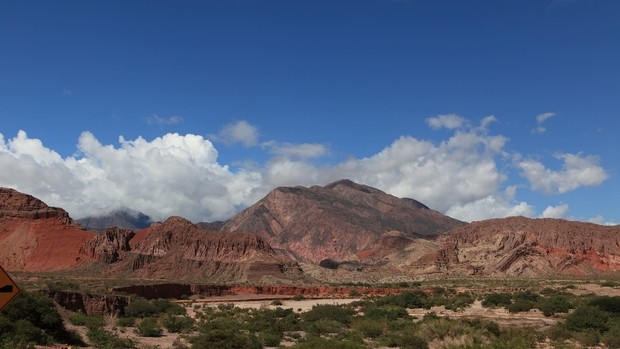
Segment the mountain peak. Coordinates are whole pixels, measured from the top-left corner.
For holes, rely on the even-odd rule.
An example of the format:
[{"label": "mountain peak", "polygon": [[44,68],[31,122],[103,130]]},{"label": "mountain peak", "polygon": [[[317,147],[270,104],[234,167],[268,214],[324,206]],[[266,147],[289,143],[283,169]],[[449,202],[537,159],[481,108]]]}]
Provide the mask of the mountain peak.
[{"label": "mountain peak", "polygon": [[272,247],[286,251],[300,260],[315,262],[329,258],[337,260],[358,260],[358,252],[366,250],[380,242],[382,235],[392,231],[400,232],[411,238],[427,237],[431,238],[464,223],[446,216],[410,199],[401,199],[375,188],[344,179],[325,186],[299,187],[279,187],[265,197],[224,224],[221,229],[225,231],[243,231],[257,233],[267,240]]},{"label": "mountain peak", "polygon": [[335,190],[339,188],[343,188],[354,189],[354,190],[366,193],[384,193],[380,190],[366,185],[359,184],[348,179],[343,179],[336,181],[329,184],[324,187],[326,189]]}]

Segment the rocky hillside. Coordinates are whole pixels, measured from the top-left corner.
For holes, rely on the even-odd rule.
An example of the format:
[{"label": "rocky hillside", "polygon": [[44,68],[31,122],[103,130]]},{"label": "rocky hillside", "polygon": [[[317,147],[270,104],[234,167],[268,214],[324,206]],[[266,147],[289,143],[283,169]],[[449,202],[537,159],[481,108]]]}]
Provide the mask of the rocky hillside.
[{"label": "rocky hillside", "polygon": [[315,263],[328,259],[341,261],[346,260],[376,261],[396,250],[402,250],[413,240],[420,238],[432,238],[454,227],[463,225],[464,223],[441,214],[412,199],[401,199],[371,187],[357,184],[348,180],[342,180],[323,187],[284,187],[275,189],[265,197],[224,224],[221,229],[225,231],[243,231],[256,233],[268,241],[272,247],[285,251],[298,260]]},{"label": "rocky hillside", "polygon": [[[187,279],[224,282],[231,281],[251,281],[255,282],[285,280],[300,277],[302,272],[297,263],[285,257],[277,255],[266,241],[256,234],[236,232],[215,232],[205,230],[180,217],[172,217],[163,222],[159,222],[136,234],[129,242],[130,247],[122,243],[115,243],[111,245],[123,247],[116,250],[126,249],[119,261],[113,261],[108,273],[117,274],[126,274],[133,277],[177,279]],[[109,257],[114,255],[106,252],[94,255]],[[122,240],[128,236],[119,236],[115,240]]]},{"label": "rocky hillside", "polygon": [[0,264],[8,271],[28,271],[32,272],[62,270],[77,266],[83,262],[91,260],[89,256],[80,252],[80,249],[84,243],[94,237],[94,233],[85,231],[69,217],[67,212],[59,208],[50,207],[40,200],[30,195],[24,194],[12,189],[0,188],[0,247]]},{"label": "rocky hillside", "polygon": [[442,248],[436,255],[436,266],[444,272],[489,275],[510,275],[539,276],[553,274],[576,275],[615,271],[620,271],[620,226],[604,226],[588,223],[555,219],[531,219],[523,217],[511,217],[502,219],[496,219],[476,222],[452,230],[443,240]]}]

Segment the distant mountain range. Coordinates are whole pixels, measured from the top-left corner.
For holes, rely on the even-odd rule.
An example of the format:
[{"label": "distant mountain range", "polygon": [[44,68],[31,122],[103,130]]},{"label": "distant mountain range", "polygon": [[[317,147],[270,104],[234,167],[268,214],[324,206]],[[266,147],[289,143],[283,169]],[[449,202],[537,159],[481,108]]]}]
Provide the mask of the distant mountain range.
[{"label": "distant mountain range", "polygon": [[363,279],[369,275],[409,277],[452,275],[535,276],[558,275],[583,275],[620,271],[620,226],[607,226],[556,219],[533,219],[518,217],[488,220],[467,224],[444,215],[412,199],[400,199],[374,188],[343,180],[325,186],[276,188],[265,197],[228,221],[194,224],[180,217],[171,217],[163,222],[150,223],[147,216],[120,211],[105,217],[74,222],[64,210],[48,206],[37,198],[6,188],[0,188],[0,262],[6,270],[39,272],[67,270],[94,276],[181,280],[200,282],[300,283]]},{"label": "distant mountain range", "polygon": [[147,228],[149,226],[153,223],[152,218],[140,212],[134,212],[130,210],[118,210],[102,216],[94,216],[82,218],[77,220],[79,224],[88,230],[99,231],[99,232],[103,231],[107,228],[116,227],[135,230]]}]

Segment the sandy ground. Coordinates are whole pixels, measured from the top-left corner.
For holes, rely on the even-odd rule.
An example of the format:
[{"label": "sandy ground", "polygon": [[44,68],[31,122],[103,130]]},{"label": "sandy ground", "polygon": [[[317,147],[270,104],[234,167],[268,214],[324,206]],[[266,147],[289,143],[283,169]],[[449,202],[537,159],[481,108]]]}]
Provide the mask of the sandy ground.
[{"label": "sandy ground", "polygon": [[551,317],[545,317],[539,310],[535,309],[527,312],[515,313],[511,313],[503,308],[496,308],[494,309],[481,307],[481,301],[475,301],[471,306],[457,312],[446,310],[444,306],[433,307],[427,310],[419,308],[415,309],[408,309],[410,315],[420,319],[425,315],[432,312],[439,316],[448,317],[452,319],[471,319],[475,318],[496,321],[500,326],[521,327],[531,327],[542,330],[548,328],[556,323],[559,319]]}]

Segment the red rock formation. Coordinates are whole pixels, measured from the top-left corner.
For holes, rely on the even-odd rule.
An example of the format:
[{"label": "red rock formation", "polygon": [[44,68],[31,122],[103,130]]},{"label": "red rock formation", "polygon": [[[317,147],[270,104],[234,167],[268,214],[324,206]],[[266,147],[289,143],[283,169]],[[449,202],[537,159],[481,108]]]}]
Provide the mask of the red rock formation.
[{"label": "red rock formation", "polygon": [[[374,188],[357,184],[344,179],[324,187],[315,186],[311,187],[277,188],[257,203],[239,214],[223,225],[222,231],[244,231],[257,233],[267,240],[272,247],[285,250],[300,260],[317,263],[323,259],[348,260],[357,260],[362,259],[375,260],[395,250],[402,250],[409,239],[435,236],[463,223],[432,210],[417,201],[409,199],[400,199]],[[389,232],[399,232],[404,235],[397,245],[384,235]],[[381,256],[374,256],[375,251],[380,252]]]},{"label": "red rock formation", "polygon": [[620,226],[603,226],[589,223],[570,221],[559,219],[529,219],[522,216],[476,222],[453,230],[443,238],[443,247],[437,254],[436,263],[439,269],[449,272],[466,272],[470,274],[495,274],[539,276],[549,274],[564,274],[581,275],[601,272],[620,271]]},{"label": "red rock formation", "polygon": [[222,281],[243,280],[260,281],[265,278],[286,278],[290,275],[300,275],[301,271],[295,262],[276,254],[266,241],[259,236],[251,233],[212,232],[204,230],[181,217],[172,217],[161,223],[156,223],[137,234],[141,240],[133,244],[132,248],[122,261],[113,265],[112,272],[129,272],[129,275],[136,277],[183,279],[200,278],[211,278]]},{"label": "red rock formation", "polygon": [[124,309],[129,303],[130,298],[128,296],[108,295],[99,295],[87,293],[68,291],[50,291],[48,294],[57,304],[66,309],[75,312],[79,311],[87,315],[109,315],[118,316],[124,314]]},{"label": "red rock formation", "polygon": [[80,252],[87,255],[101,263],[108,264],[114,263],[121,259],[121,255],[131,249],[129,242],[135,235],[133,231],[129,229],[115,228],[108,228],[102,233],[85,243],[80,250]]},{"label": "red rock formation", "polygon": [[12,189],[0,188],[0,246],[0,264],[6,269],[12,271],[50,271],[68,269],[90,259],[87,255],[80,253],[80,247],[88,240],[96,235],[81,229],[69,216],[67,212],[59,208],[50,207],[41,201],[29,195],[23,194]]}]

